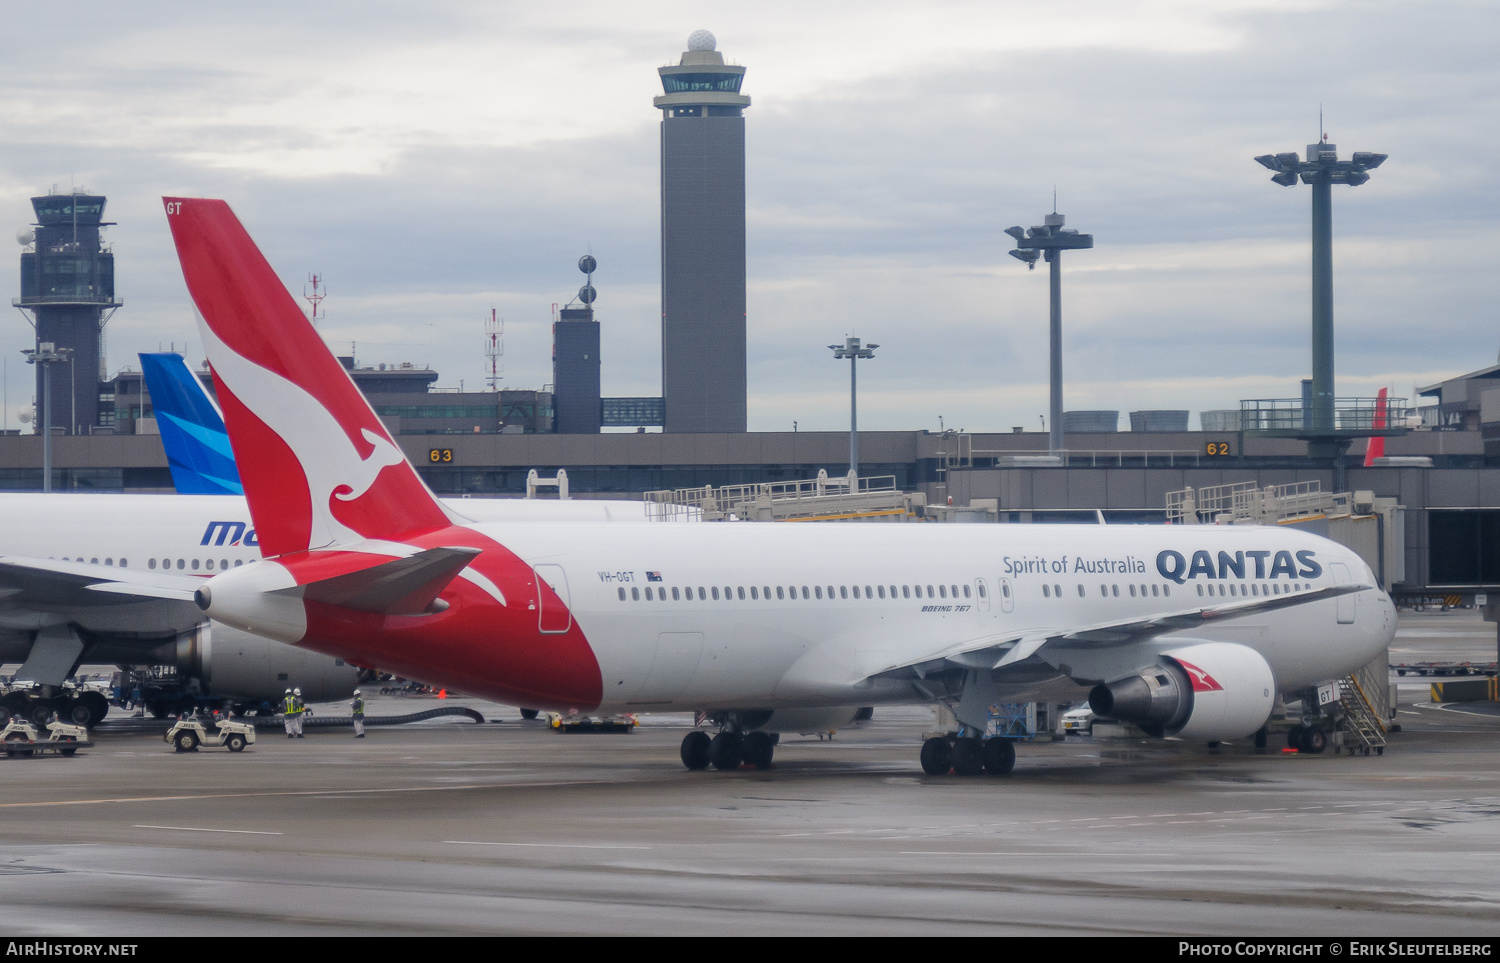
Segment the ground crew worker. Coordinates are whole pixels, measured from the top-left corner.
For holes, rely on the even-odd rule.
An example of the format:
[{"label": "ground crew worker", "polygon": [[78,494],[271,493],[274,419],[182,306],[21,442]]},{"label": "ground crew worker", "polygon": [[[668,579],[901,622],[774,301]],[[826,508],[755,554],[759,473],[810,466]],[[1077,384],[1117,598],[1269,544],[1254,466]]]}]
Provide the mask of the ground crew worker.
[{"label": "ground crew worker", "polygon": [[287,689],[284,696],[284,726],[288,738],[294,738],[297,725],[297,721],[300,717],[296,708],[297,699],[295,698],[291,689]]},{"label": "ground crew worker", "polygon": [[353,725],[356,738],[365,738],[364,723],[364,716],[365,704],[360,690],[356,689],[353,693],[352,712]]},{"label": "ground crew worker", "polygon": [[295,710],[294,719],[294,730],[297,738],[303,738],[303,730],[304,716],[308,710],[302,698],[300,688],[294,688],[293,693]]}]

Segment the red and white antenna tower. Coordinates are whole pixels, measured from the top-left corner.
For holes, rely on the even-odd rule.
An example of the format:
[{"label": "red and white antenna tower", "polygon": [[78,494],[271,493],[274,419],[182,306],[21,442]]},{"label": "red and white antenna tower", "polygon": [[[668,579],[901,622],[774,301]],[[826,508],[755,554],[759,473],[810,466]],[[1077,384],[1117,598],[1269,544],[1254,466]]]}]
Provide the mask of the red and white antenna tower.
[{"label": "red and white antenna tower", "polygon": [[499,384],[503,377],[503,319],[497,318],[496,311],[492,306],[491,317],[486,323],[486,356],[489,360],[490,371],[486,379],[490,391],[499,391]]},{"label": "red and white antenna tower", "polygon": [[311,305],[311,318],[315,323],[319,318],[319,305],[326,297],[326,290],[323,286],[321,275],[312,272],[309,276],[309,281],[304,287],[304,297]]}]

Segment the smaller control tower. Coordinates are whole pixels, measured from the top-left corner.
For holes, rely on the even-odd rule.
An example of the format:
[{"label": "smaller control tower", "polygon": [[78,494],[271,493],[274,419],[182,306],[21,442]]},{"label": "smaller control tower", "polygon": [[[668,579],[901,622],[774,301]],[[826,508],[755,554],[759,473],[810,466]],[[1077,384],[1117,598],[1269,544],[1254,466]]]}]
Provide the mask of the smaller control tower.
[{"label": "smaller control tower", "polygon": [[596,434],[600,431],[602,419],[600,345],[600,324],[594,317],[593,306],[598,294],[592,283],[592,274],[597,268],[597,260],[591,255],[584,255],[578,262],[579,270],[586,275],[586,284],[579,289],[576,299],[561,309],[559,319],[553,324],[554,412],[555,431],[560,434]]},{"label": "smaller control tower", "polygon": [[[31,198],[37,220],[34,229],[21,229],[16,238],[26,249],[21,256],[21,296],[12,303],[32,315],[37,344],[48,343],[71,360],[45,378],[42,364],[37,367],[37,431],[50,420],[53,429],[66,428],[66,434],[87,434],[100,424],[100,383],[104,378],[102,351],[102,328],[120,303],[115,299],[113,253],[101,242],[101,229],[111,224],[101,219],[107,198],[80,191]],[[50,379],[50,394],[43,386]]]}]

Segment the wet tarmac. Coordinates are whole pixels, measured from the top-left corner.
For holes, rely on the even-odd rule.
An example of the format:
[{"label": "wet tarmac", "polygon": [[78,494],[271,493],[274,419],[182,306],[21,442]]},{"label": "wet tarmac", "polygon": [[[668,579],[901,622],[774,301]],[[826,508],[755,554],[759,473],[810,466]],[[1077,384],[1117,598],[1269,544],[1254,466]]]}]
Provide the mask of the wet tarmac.
[{"label": "wet tarmac", "polygon": [[[164,722],[100,727],[96,747],[73,758],[0,759],[4,790],[0,813],[0,931],[26,935],[279,934],[1072,934],[1452,936],[1495,935],[1500,928],[1500,718],[1426,704],[1425,687],[1402,679],[1401,731],[1383,757],[1313,756],[1146,741],[1077,739],[1024,745],[1010,778],[926,778],[916,762],[926,709],[881,709],[869,727],[833,738],[784,737],[771,772],[687,773],[676,759],[687,716],[651,717],[633,734],[558,734],[508,708],[463,700],[497,723],[447,719],[373,730],[361,741],[346,729],[316,729],[299,741],[265,730],[250,751],[176,754],[159,739]],[[1404,616],[1400,644],[1423,652],[1425,633],[1440,632],[1445,649],[1494,648],[1493,627],[1460,614]],[[370,712],[395,715],[433,707],[434,700],[375,697]]]}]

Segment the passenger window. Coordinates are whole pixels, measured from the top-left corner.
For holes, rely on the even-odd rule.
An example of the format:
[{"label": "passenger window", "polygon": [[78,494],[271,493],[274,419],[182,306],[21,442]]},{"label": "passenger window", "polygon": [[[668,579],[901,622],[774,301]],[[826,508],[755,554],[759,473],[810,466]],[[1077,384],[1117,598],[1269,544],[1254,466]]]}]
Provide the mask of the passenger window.
[{"label": "passenger window", "polygon": [[626,589],[622,586],[617,589],[619,601],[624,601],[626,598]]},{"label": "passenger window", "polygon": [[191,569],[195,571],[199,570],[199,560],[194,558],[191,562]]},{"label": "passenger window", "polygon": [[827,598],[831,600],[834,598],[834,586],[827,586]]},{"label": "passenger window", "polygon": [[[220,570],[226,570],[230,568],[230,562],[226,559],[220,559]],[[121,563],[123,567],[124,561],[122,558]]]},{"label": "passenger window", "polygon": [[113,558],[106,558],[105,563],[108,566],[113,566]]},{"label": "passenger window", "polygon": [[128,567],[127,559],[121,558],[119,562],[119,566],[123,568],[124,567]]},{"label": "passenger window", "polygon": [[980,581],[977,587],[979,596],[982,598],[987,598],[987,591],[986,582]]},{"label": "passenger window", "polygon": [[938,585],[939,593],[940,597],[945,598],[947,597],[947,586]]},{"label": "passenger window", "polygon": [[719,600],[719,589],[716,585],[711,588],[711,595],[713,600]]},{"label": "passenger window", "polygon": [[1204,594],[1204,589],[1201,584],[1197,586],[1197,593],[1201,598]]},{"label": "passenger window", "polygon": [[1057,598],[1061,598],[1062,593],[1060,585],[1054,584],[1053,588],[1054,590],[1054,594]]},{"label": "passenger window", "polygon": [[[90,564],[95,564],[96,566],[99,562],[99,559],[96,557],[90,559]],[[196,562],[194,566],[196,569]]]},{"label": "passenger window", "polygon": [[1001,588],[1003,597],[1007,599],[1011,597],[1011,590],[1008,583],[1002,582]]},{"label": "passenger window", "polygon": [[934,589],[932,585],[928,585],[926,588],[926,593],[928,598],[932,598],[936,597],[935,594]]},{"label": "passenger window", "polygon": [[1226,587],[1221,583],[1218,587],[1218,596],[1222,597],[1226,595]]},{"label": "passenger window", "polygon": [[1129,585],[1129,593],[1131,597],[1135,597],[1137,593],[1135,585]]},{"label": "passenger window", "polygon": [[638,587],[632,587],[631,592],[632,600],[636,601],[640,601],[640,593]]},{"label": "passenger window", "polygon": [[645,590],[645,600],[649,601],[653,599],[653,592],[652,588],[648,587]]},{"label": "passenger window", "polygon": [[810,597],[809,587],[805,585],[801,587],[802,598],[805,600],[809,599]]},{"label": "passenger window", "polygon": [[1078,596],[1081,598],[1085,597],[1085,590],[1083,584],[1078,584],[1077,587]]},{"label": "passenger window", "polygon": [[[965,598],[971,597],[971,591],[970,586],[967,584],[963,586],[963,594]],[[1082,594],[1082,586],[1079,587],[1080,595]]]},{"label": "passenger window", "polygon": [[820,600],[823,598],[823,590],[821,586],[815,586],[814,589],[815,597]]},{"label": "passenger window", "polygon": [[186,565],[185,560],[179,558],[176,562],[176,569],[180,570],[184,569]]},{"label": "passenger window", "polygon": [[867,585],[865,587],[865,598],[871,599],[875,597],[872,591],[871,586]]},{"label": "passenger window", "polygon": [[207,569],[211,571],[214,569],[214,560],[208,559],[205,564]]},{"label": "passenger window", "polygon": [[841,599],[848,599],[848,589],[844,586],[840,586],[839,589]]},{"label": "passenger window", "polygon": [[769,586],[765,586],[762,588],[763,598],[768,601],[771,599],[771,589]]},{"label": "passenger window", "polygon": [[784,589],[780,586],[776,586],[776,593],[778,600],[784,599]]},{"label": "passenger window", "polygon": [[1118,584],[1111,585],[1111,593],[1113,597],[1119,597],[1119,593]]},{"label": "passenger window", "polygon": [[681,597],[680,590],[678,587],[672,587],[672,597],[674,601],[680,601]]},{"label": "passenger window", "polygon": [[877,586],[877,593],[879,598],[884,599],[886,596],[886,590],[884,586]]},{"label": "passenger window", "polygon": [[1101,584],[1101,596],[1107,598],[1109,594],[1108,586]]},{"label": "passenger window", "polygon": [[707,594],[705,588],[701,586],[697,587],[697,595],[699,600],[707,600]]},{"label": "passenger window", "polygon": [[1050,588],[1047,584],[1043,584],[1043,591],[1044,597],[1050,597]]},{"label": "passenger window", "polygon": [[1159,588],[1158,586],[1153,584],[1151,587],[1153,597],[1157,597]]},{"label": "passenger window", "polygon": [[750,591],[751,598],[754,600],[759,600],[759,591],[758,587],[751,586]]},{"label": "passenger window", "polygon": [[725,586],[723,591],[725,592],[723,596],[725,600],[730,600],[732,597],[732,588],[728,586]]},{"label": "passenger window", "polygon": [[910,598],[910,586],[906,585],[901,586],[903,598]]},{"label": "passenger window", "polygon": [[1170,596],[1170,585],[1162,585],[1162,592],[1164,596]]},{"label": "passenger window", "polygon": [[737,595],[740,600],[744,600],[746,596],[745,588],[742,586],[737,588]]},{"label": "passenger window", "polygon": [[148,569],[153,570],[156,568],[156,559],[152,558],[148,560]]},{"label": "passenger window", "polygon": [[[957,600],[959,593],[958,586],[954,585],[950,586],[951,597]],[[1056,586],[1053,587],[1057,588]],[[1060,594],[1060,588],[1059,591]]]},{"label": "passenger window", "polygon": [[234,563],[234,567],[239,567],[243,565],[243,560],[236,560]]}]

